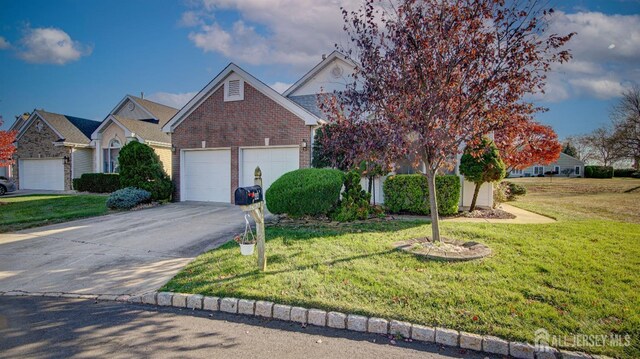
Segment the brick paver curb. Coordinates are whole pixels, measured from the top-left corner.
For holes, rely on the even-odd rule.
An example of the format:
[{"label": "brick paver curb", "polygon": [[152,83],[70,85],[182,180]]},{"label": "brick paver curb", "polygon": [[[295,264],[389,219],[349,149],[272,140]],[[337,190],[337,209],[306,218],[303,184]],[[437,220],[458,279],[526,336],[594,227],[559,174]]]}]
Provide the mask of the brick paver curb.
[{"label": "brick paver curb", "polygon": [[522,359],[605,358],[609,357],[544,347],[542,351],[537,351],[539,348],[527,343],[511,342],[492,336],[486,336],[449,329],[424,326],[401,321],[336,312],[328,312],[319,309],[296,307],[269,302],[232,298],[222,298],[198,295],[167,292],[151,292],[140,295],[116,294],[87,294],[50,292],[0,291],[0,296],[34,296],[83,299],[101,301],[112,301],[173,307],[177,308],[208,311],[218,311],[235,314],[256,316],[303,324],[362,332],[400,336],[406,339],[438,344],[492,354],[497,354]]}]

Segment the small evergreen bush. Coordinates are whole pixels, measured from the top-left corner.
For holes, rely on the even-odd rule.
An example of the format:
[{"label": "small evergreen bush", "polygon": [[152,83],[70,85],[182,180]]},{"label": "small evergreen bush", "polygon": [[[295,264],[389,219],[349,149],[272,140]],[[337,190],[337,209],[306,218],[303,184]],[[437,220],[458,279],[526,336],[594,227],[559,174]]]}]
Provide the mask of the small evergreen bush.
[{"label": "small evergreen bush", "polygon": [[159,201],[170,200],[173,190],[173,184],[169,177],[165,172],[157,155],[151,147],[133,140],[121,148],[119,153],[120,175],[120,185],[123,187],[134,187],[146,190],[151,193],[151,199]]},{"label": "small evergreen bush", "polygon": [[151,202],[151,193],[145,190],[140,189],[132,187],[128,187],[116,191],[111,194],[108,198],[106,204],[108,208],[121,210],[130,209],[140,204],[147,203]]},{"label": "small evergreen bush", "polygon": [[330,169],[305,168],[292,171],[284,174],[269,186],[265,194],[266,206],[271,213],[278,214],[287,214],[293,217],[298,217],[308,215],[312,216],[330,213],[336,206],[340,198],[340,194],[344,180],[344,175],[340,170]]},{"label": "small evergreen bush", "polygon": [[584,169],[585,174],[585,178],[612,178],[614,174],[614,172],[613,167],[609,166],[585,166]]},{"label": "small evergreen bush", "polygon": [[362,189],[360,182],[360,176],[358,172],[354,171],[350,171],[345,174],[344,186],[345,188],[337,209],[332,215],[332,218],[337,221],[343,222],[347,222],[355,220],[363,220],[368,219],[372,209],[370,203],[371,195]]},{"label": "small evergreen bush", "polygon": [[120,183],[120,179],[118,174],[96,173],[86,173],[81,175],[81,177],[73,180],[73,189],[80,192],[105,193],[111,193],[121,188]]},{"label": "small evergreen bush", "polygon": [[[383,185],[385,202],[385,205],[390,212],[395,213],[408,213],[425,215],[430,213],[429,194],[427,178],[421,174],[410,174],[406,175],[396,175],[388,177]],[[452,215],[458,213],[460,196],[460,178],[455,175],[444,175],[442,176],[436,176],[436,195],[438,203],[438,213],[442,215]]]}]

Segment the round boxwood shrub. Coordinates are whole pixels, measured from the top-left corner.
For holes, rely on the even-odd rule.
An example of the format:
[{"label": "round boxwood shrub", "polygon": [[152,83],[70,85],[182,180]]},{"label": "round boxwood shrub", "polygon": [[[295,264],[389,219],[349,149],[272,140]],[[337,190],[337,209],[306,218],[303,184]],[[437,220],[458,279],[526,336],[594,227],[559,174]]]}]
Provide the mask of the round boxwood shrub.
[{"label": "round boxwood shrub", "polygon": [[[385,202],[385,205],[391,213],[406,213],[424,215],[428,215],[430,211],[429,195],[428,184],[426,176],[422,174],[402,174],[388,177],[383,185]],[[436,194],[438,205],[438,213],[441,215],[452,215],[458,213],[460,194],[460,178],[455,175],[439,175],[435,177],[436,187]]]},{"label": "round boxwood shrub", "polygon": [[267,207],[270,212],[276,214],[287,214],[293,217],[298,217],[308,215],[316,215],[327,214],[334,209],[340,198],[340,194],[344,180],[344,176],[341,171],[333,169],[327,169],[307,168],[296,170],[286,173],[276,180],[267,190],[265,194],[265,198]]},{"label": "round boxwood shrub", "polygon": [[121,187],[134,187],[146,190],[151,193],[151,199],[161,201],[170,199],[173,189],[173,185],[169,177],[164,170],[158,156],[152,148],[136,141],[132,141],[127,144],[120,150],[119,154],[120,174],[119,173]]},{"label": "round boxwood shrub", "polygon": [[151,202],[151,193],[148,191],[132,187],[128,187],[116,191],[110,194],[107,200],[106,204],[108,208],[115,209],[130,209],[140,204],[147,203]]}]

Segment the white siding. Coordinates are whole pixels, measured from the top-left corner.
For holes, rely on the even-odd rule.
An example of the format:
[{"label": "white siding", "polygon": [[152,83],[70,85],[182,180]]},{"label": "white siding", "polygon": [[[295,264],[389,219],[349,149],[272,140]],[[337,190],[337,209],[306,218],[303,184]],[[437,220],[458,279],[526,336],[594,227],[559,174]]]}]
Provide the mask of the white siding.
[{"label": "white siding", "polygon": [[[122,106],[112,114],[132,119],[147,119],[154,118],[147,112],[141,107],[127,99],[122,105]],[[133,110],[130,110],[129,106],[130,102],[134,104]]]},{"label": "white siding", "polygon": [[[476,204],[477,206],[484,207],[493,208],[493,187],[492,183],[484,183],[480,188]],[[475,189],[475,183],[464,181],[461,175],[461,196],[460,207],[470,207],[473,198],[473,194]]]},{"label": "white siding", "polygon": [[[312,95],[322,93],[333,93],[334,90],[342,91],[350,81],[350,76],[354,73],[354,68],[348,63],[340,59],[336,58],[311,78],[307,80],[307,82],[295,91],[288,95],[293,96]],[[336,77],[332,72],[336,66],[340,68],[342,73],[340,76]]]},{"label": "white siding", "polygon": [[93,149],[78,148],[80,149],[74,149],[72,153],[72,178],[80,178],[82,174],[87,173],[93,172]]}]

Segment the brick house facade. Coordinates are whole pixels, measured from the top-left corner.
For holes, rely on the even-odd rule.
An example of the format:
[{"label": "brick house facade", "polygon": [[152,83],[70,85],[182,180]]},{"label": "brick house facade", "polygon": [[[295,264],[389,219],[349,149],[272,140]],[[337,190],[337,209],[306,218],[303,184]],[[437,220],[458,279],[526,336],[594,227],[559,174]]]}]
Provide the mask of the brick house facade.
[{"label": "brick house facade", "polygon": [[[281,148],[291,153],[297,150],[296,168],[310,167],[312,134],[318,120],[314,115],[281,95],[257,80],[232,63],[168,123],[164,130],[171,133],[173,150],[172,163],[172,176],[175,186],[174,200],[185,200],[181,193],[186,174],[180,171],[185,171],[184,156],[185,151],[222,149],[230,152],[230,169],[228,202],[233,203],[233,191],[242,184],[243,150],[266,151]],[[240,100],[228,100],[225,94],[229,78],[236,78],[242,87],[239,92],[243,95]]]}]

